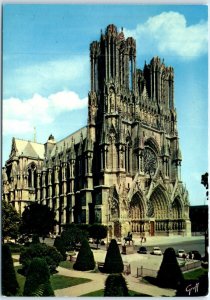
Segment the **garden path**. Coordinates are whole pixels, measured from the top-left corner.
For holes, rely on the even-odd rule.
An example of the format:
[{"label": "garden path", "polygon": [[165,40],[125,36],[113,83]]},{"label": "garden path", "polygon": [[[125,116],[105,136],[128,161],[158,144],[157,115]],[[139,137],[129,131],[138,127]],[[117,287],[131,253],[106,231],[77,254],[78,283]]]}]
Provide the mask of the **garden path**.
[{"label": "garden path", "polygon": [[[58,267],[57,269],[61,275],[72,277],[80,277],[87,278],[92,280],[91,282],[85,283],[78,285],[58,290],[55,291],[55,295],[60,297],[65,296],[71,297],[80,296],[92,292],[99,290],[104,288],[106,277],[107,279],[107,274],[99,273],[84,272],[80,271],[70,270],[64,268]],[[155,286],[141,282],[140,279],[135,277],[131,275],[126,276],[125,278],[127,282],[129,289],[140,293],[145,294],[152,296],[158,297],[162,296],[166,296],[170,297],[175,295],[175,291],[171,289],[165,289]]]}]

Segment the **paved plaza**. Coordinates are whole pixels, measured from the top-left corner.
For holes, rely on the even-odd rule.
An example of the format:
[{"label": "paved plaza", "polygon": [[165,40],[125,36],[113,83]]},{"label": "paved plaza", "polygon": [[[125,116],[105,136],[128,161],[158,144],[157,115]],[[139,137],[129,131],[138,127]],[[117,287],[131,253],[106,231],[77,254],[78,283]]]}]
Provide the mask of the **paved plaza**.
[{"label": "paved plaza", "polygon": [[[122,255],[122,257],[124,264],[130,264],[131,268],[131,274],[125,276],[129,289],[140,293],[158,297],[161,296],[175,296],[175,290],[167,289],[163,289],[153,285],[141,282],[141,279],[136,277],[137,271],[137,267],[142,267],[154,270],[158,270],[162,261],[162,257],[157,256],[153,256],[149,254],[141,255],[137,253]],[[65,269],[67,268],[58,267],[57,269],[59,274],[71,277],[79,277],[91,279],[91,281],[89,282],[66,288],[55,291],[55,295],[59,297],[67,296],[68,297],[74,297],[79,296],[105,288],[104,287],[107,274],[100,273],[84,272]],[[174,236],[170,237],[148,237],[145,245],[148,246],[170,244],[175,244],[179,242],[191,241],[196,240],[202,240],[204,237],[181,237]],[[106,254],[106,249],[93,249],[94,257],[96,262],[104,262]],[[140,244],[140,240],[135,240],[136,245]],[[19,256],[12,256],[17,258]],[[15,263],[16,265],[20,263]]]}]

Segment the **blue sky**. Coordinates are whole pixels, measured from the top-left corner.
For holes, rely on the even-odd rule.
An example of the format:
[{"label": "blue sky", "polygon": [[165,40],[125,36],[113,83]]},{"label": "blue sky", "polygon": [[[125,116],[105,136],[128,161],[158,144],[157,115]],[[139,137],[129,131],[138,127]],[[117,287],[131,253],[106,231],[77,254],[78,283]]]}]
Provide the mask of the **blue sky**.
[{"label": "blue sky", "polygon": [[200,183],[200,177],[208,168],[208,78],[207,28],[208,8],[204,5],[84,5],[8,5],[3,5],[3,154],[3,164],[10,154],[12,136],[24,139],[33,140],[35,126],[37,141],[43,143],[52,132],[58,141],[87,123],[87,97],[90,86],[89,53],[89,43],[100,38],[100,30],[104,30],[108,24],[115,24],[120,30],[122,26],[126,36],[135,36],[137,43],[137,67],[142,68],[145,60],[149,62],[154,55],[165,59],[165,64],[173,66],[175,71],[175,104],[178,115],[178,126],[183,159],[182,164],[182,179],[189,191],[191,205],[199,205],[205,203],[205,189]]}]

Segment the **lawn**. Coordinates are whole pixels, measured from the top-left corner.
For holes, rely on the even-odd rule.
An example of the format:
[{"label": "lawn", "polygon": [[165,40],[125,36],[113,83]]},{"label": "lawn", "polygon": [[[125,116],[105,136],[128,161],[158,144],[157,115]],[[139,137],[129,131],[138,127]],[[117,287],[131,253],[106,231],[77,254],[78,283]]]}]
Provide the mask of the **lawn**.
[{"label": "lawn", "polygon": [[[82,295],[80,296],[85,297],[104,297],[104,291],[102,288],[101,290],[97,290],[97,291]],[[150,295],[144,294],[139,293],[131,290],[129,290],[129,297],[136,297],[134,296],[141,297],[151,297]]]},{"label": "lawn", "polygon": [[184,275],[184,279],[187,280],[195,280],[202,276],[203,275],[208,274],[208,269],[200,268],[198,269],[196,269],[192,271],[187,272],[182,275]]},{"label": "lawn", "polygon": [[67,261],[61,261],[59,264],[60,267],[72,270],[73,268],[74,262],[68,261],[70,260],[65,260]]},{"label": "lawn", "polygon": [[51,277],[51,283],[53,290],[62,289],[64,288],[73,286],[84,283],[92,281],[90,279],[84,278],[69,277],[61,275],[56,274],[52,276]]},{"label": "lawn", "polygon": [[[69,277],[57,274],[53,275],[52,275],[50,279],[53,290],[62,289],[68,287],[69,287],[87,282],[91,281],[90,279],[82,278]],[[17,280],[19,284],[20,288],[18,295],[19,296],[21,296],[23,292],[25,281],[25,277],[17,272],[17,270],[21,267],[15,267],[16,274],[17,276]]]}]

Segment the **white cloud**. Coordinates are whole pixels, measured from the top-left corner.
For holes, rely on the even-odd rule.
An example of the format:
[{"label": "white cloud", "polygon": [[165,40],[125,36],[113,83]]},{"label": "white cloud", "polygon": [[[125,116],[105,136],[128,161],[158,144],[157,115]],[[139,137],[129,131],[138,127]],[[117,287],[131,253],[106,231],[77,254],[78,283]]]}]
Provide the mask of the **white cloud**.
[{"label": "white cloud", "polygon": [[61,90],[72,89],[79,86],[81,90],[88,79],[89,73],[89,56],[78,56],[71,56],[71,59],[49,61],[36,63],[30,65],[26,65],[16,68],[12,70],[5,65],[4,72],[3,89],[4,99],[15,95],[17,97],[31,97],[34,93],[38,93],[44,95]]},{"label": "white cloud", "polygon": [[65,112],[75,110],[86,108],[88,100],[87,97],[81,99],[75,92],[66,90],[44,97],[38,94],[34,94],[32,98],[24,100],[17,98],[11,98],[3,100],[3,135],[22,133],[26,133],[33,132],[33,128],[36,124],[43,125],[51,124],[58,116]]},{"label": "white cloud", "polygon": [[[55,94],[50,95],[49,98],[51,105],[51,107],[57,111],[58,112],[75,110],[76,109],[81,109],[87,106],[87,97],[83,99],[80,99],[78,95],[75,92],[71,91],[63,91]],[[68,100],[72,99],[71,100],[71,101]]]},{"label": "white cloud", "polygon": [[143,24],[138,24],[135,30],[129,30],[125,29],[126,36],[133,36],[137,39],[138,47],[139,51],[145,53],[149,51],[156,55],[155,51],[164,55],[175,55],[185,59],[191,59],[201,55],[207,53],[208,47],[208,29],[207,22],[201,21],[197,24],[188,26],[186,21],[185,16],[179,13],[171,11],[172,12],[164,12],[159,15],[151,17]]}]

